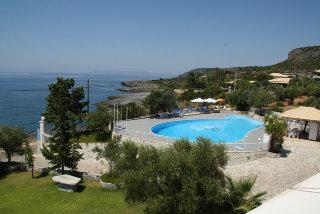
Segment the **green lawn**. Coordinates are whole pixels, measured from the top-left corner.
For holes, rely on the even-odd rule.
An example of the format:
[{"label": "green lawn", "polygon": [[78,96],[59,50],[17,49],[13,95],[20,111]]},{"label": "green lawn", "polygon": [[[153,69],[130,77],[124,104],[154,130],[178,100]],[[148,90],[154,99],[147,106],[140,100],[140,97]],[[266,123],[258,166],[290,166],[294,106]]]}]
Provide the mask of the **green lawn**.
[{"label": "green lawn", "polygon": [[31,173],[27,172],[21,172],[17,173],[12,173],[1,178],[0,179],[0,213],[8,213],[12,214],[17,213],[78,213],[76,214],[84,213],[88,214],[95,213],[123,213],[127,214],[136,213],[142,213],[142,207],[129,207],[123,200],[123,195],[121,190],[108,190],[100,187],[98,181],[83,181],[80,185],[80,192],[70,193],[59,191],[57,185],[52,180],[52,176],[50,175],[41,178],[31,179]]}]

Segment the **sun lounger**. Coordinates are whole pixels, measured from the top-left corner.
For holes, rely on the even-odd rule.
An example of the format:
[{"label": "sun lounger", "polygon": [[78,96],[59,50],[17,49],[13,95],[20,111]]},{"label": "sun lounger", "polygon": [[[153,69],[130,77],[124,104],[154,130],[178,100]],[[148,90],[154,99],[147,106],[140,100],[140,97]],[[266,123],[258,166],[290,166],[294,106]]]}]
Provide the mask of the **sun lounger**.
[{"label": "sun lounger", "polygon": [[180,114],[185,114],[189,112],[186,112],[181,109],[179,111]]},{"label": "sun lounger", "polygon": [[207,108],[203,107],[201,107],[201,111],[204,113],[210,113],[210,112]]},{"label": "sun lounger", "polygon": [[194,110],[191,106],[190,108],[191,112],[196,112],[196,110]]}]

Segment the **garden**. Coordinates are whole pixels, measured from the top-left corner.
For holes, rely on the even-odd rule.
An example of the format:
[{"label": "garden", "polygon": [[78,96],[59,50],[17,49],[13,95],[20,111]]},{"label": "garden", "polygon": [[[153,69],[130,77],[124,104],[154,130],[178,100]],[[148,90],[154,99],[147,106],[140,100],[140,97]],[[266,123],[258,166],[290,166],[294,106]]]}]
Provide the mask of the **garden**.
[{"label": "garden", "polygon": [[123,197],[122,190],[110,190],[100,187],[98,181],[82,181],[79,185],[78,191],[70,194],[66,192],[58,191],[57,185],[52,180],[52,175],[42,176],[39,174],[35,173],[36,178],[32,179],[30,172],[14,172],[3,176],[0,180],[0,192],[1,198],[0,209],[0,213],[8,213],[12,214],[19,213],[82,213],[127,213],[129,214],[142,213],[143,206],[135,206],[133,207],[125,203]]}]

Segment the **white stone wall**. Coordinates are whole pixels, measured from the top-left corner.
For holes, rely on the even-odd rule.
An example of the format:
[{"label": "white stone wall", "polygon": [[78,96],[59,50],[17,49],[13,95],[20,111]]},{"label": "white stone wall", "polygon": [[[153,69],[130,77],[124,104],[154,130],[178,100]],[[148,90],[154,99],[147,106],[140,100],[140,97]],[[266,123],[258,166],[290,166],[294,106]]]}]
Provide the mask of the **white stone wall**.
[{"label": "white stone wall", "polygon": [[255,160],[266,157],[268,152],[265,150],[261,150],[257,151],[227,151],[227,154],[229,158],[228,163],[228,165],[233,165],[238,164]]},{"label": "white stone wall", "polygon": [[83,148],[79,150],[80,154],[83,153],[83,158],[86,159],[96,159],[97,154],[92,151],[96,146],[97,146],[97,147],[102,149],[103,148],[105,143],[80,143],[80,146]]}]

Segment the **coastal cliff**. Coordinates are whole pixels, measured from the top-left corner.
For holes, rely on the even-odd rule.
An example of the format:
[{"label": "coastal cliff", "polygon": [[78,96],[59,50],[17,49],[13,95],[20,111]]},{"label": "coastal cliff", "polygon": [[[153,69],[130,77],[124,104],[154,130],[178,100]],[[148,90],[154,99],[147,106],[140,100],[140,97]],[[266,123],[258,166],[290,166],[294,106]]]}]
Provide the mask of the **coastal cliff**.
[{"label": "coastal cliff", "polygon": [[215,67],[209,68],[198,68],[188,71],[178,77],[184,78],[191,72],[195,74],[197,73],[204,74],[208,71],[222,70],[226,74],[230,74],[236,72],[241,75],[255,75],[262,72],[272,72],[289,73],[293,73],[301,75],[299,76],[304,76],[309,74],[320,68],[320,46],[311,46],[307,47],[303,47],[294,49],[289,52],[287,59],[283,61],[276,64],[264,66],[249,66],[241,67],[219,68]]},{"label": "coastal cliff", "polygon": [[[263,66],[252,66],[240,67],[220,68],[217,67],[213,68],[199,68],[188,71],[178,77],[178,79],[185,79],[190,72],[195,74],[199,73],[201,74],[205,74],[209,71],[222,71],[224,74],[233,75],[236,71],[239,76],[248,75],[254,76],[262,72],[266,73],[270,72],[291,73],[296,74],[299,76],[307,76],[313,73],[315,69],[320,69],[320,46],[312,46],[308,47],[297,48],[292,50],[288,53],[288,58],[281,62],[273,65]],[[151,90],[159,87],[154,81],[148,80],[138,80],[136,81],[132,81],[122,82],[122,85],[128,88],[124,88],[118,89],[119,91],[128,92],[131,94],[125,94],[112,96],[111,95],[107,101],[103,101],[100,103],[110,106],[116,105],[123,106],[131,102],[135,102],[139,105],[142,105],[142,101],[150,94]]]},{"label": "coastal cliff", "polygon": [[128,81],[122,82],[122,85],[128,87],[126,88],[117,89],[117,90],[125,92],[129,92],[129,94],[125,94],[110,96],[109,95],[108,100],[100,102],[99,104],[103,104],[111,107],[115,104],[121,106],[123,106],[131,102],[135,102],[139,105],[142,105],[142,101],[151,93],[151,90],[158,88],[158,85],[149,80],[138,80],[134,81]]}]

